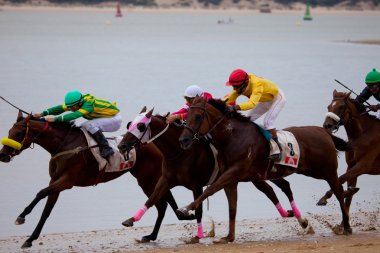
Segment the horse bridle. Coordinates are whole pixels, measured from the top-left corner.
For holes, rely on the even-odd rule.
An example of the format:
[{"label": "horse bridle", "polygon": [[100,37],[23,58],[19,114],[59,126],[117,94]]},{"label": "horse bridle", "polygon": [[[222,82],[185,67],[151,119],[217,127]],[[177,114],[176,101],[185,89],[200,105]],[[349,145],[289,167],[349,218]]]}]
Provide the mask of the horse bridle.
[{"label": "horse bridle", "polygon": [[343,100],[345,105],[344,110],[338,115],[332,112],[328,112],[326,113],[326,117],[333,119],[333,121],[336,123],[333,126],[335,130],[333,130],[333,132],[337,132],[340,126],[344,125],[343,121],[342,123],[342,118],[347,110],[348,104],[347,106],[346,98],[335,98],[331,101],[333,102],[339,100]]},{"label": "horse bridle", "polygon": [[46,120],[45,123],[43,130],[35,136],[33,138],[29,137],[30,123],[30,117],[25,120],[26,121],[25,124],[15,123],[14,126],[18,126],[25,127],[26,129],[25,134],[22,141],[20,142],[21,146],[20,150],[16,150],[15,148],[11,155],[12,157],[21,153],[21,150],[25,143],[28,139],[29,138],[31,139],[31,143],[30,148],[33,149],[32,145],[35,141],[48,127],[48,123]]},{"label": "horse bridle", "polygon": [[202,120],[201,121],[197,129],[194,129],[186,125],[183,126],[194,134],[193,135],[192,141],[199,141],[201,137],[202,138],[209,135],[224,119],[228,114],[223,114],[223,116],[210,128],[206,134],[201,135],[199,132],[199,131],[205,118],[207,117],[208,124],[210,127],[210,121],[208,113],[205,106],[192,105],[189,107],[189,111],[192,108],[198,108],[202,110],[203,110]]}]

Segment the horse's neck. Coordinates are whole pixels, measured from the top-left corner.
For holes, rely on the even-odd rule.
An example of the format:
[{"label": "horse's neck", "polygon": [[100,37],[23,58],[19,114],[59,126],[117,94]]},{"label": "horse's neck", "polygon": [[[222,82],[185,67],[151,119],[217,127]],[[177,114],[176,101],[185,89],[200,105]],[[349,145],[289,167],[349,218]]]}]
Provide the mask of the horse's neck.
[{"label": "horse's neck", "polygon": [[353,140],[357,139],[361,137],[367,137],[368,135],[369,129],[374,127],[377,122],[365,115],[361,116],[357,113],[358,114],[354,116],[344,125],[348,138]]},{"label": "horse's neck", "polygon": [[[175,128],[177,127],[171,125],[166,131],[166,132],[161,135],[152,142],[160,149],[160,150],[163,154],[163,155],[167,157],[168,156],[173,157],[173,155],[179,153],[177,152],[182,151],[178,141],[180,134],[180,130]],[[151,133],[151,137],[149,138],[154,138],[155,136],[159,134],[165,129],[167,125],[166,122],[156,117],[153,117],[151,122],[150,125]]]},{"label": "horse's neck", "polygon": [[53,155],[59,152],[72,149],[78,146],[82,141],[83,133],[81,136],[81,132],[76,129],[69,129],[61,131],[57,129],[51,125],[45,130],[37,131],[33,133],[33,137],[36,138],[34,142],[39,145],[51,154]]}]

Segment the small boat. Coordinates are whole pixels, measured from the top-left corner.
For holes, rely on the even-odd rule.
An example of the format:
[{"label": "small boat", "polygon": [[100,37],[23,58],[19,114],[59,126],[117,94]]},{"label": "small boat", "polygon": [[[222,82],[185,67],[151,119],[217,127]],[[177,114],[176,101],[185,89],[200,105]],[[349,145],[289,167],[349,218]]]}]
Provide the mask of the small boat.
[{"label": "small boat", "polygon": [[271,9],[269,4],[267,3],[263,3],[265,4],[260,5],[260,8],[259,9],[261,13],[271,13]]},{"label": "small boat", "polygon": [[121,11],[120,2],[120,1],[117,2],[116,15],[114,16],[118,17],[122,17],[123,16]]},{"label": "small boat", "polygon": [[310,12],[310,5],[309,0],[307,0],[306,5],[306,9],[305,14],[303,20],[307,21],[311,21],[312,19]]}]

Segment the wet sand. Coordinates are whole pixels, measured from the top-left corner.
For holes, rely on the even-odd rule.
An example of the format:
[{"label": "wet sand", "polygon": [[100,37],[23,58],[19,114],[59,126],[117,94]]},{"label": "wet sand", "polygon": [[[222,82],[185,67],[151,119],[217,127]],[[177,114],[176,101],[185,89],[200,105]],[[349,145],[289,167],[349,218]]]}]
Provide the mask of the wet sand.
[{"label": "wet sand", "polygon": [[[151,232],[152,227],[144,227],[124,228],[109,230],[89,231],[70,233],[44,234],[34,242],[32,247],[25,252],[118,252],[122,253],[139,252],[153,252],[158,253],[169,252],[186,253],[219,252],[223,253],[252,252],[334,252],[355,253],[380,252],[380,207],[377,211],[369,212],[360,212],[351,214],[351,224],[353,231],[352,236],[336,235],[332,232],[331,228],[340,222],[341,218],[340,214],[317,215],[308,213],[303,216],[308,220],[315,233],[310,235],[310,227],[302,229],[295,218],[282,218],[247,220],[238,221],[236,228],[236,239],[234,243],[224,244],[213,243],[227,234],[227,222],[221,222],[215,221],[215,238],[202,238],[199,244],[188,245],[188,241],[197,233],[195,223],[186,223],[167,225],[162,226],[158,239],[154,242],[148,243],[139,243],[138,240]],[[0,252],[23,252],[20,248],[27,237],[21,236],[14,236],[0,239]],[[206,218],[204,225],[206,234],[211,228],[211,220]]]}]

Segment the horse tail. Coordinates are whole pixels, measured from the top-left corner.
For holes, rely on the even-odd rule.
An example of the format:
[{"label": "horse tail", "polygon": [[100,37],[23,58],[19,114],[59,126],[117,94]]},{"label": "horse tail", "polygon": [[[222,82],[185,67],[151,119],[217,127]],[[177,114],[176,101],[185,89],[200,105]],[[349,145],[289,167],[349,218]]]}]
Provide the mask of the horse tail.
[{"label": "horse tail", "polygon": [[338,151],[347,151],[351,149],[350,144],[346,141],[330,133],[329,134],[331,137],[334,143],[335,147]]}]

